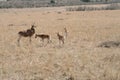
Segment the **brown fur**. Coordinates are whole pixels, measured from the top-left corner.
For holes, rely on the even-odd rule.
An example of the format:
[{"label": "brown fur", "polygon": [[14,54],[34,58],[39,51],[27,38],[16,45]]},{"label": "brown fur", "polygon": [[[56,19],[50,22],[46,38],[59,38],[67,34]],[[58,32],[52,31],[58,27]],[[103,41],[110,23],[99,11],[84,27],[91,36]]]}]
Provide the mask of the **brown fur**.
[{"label": "brown fur", "polygon": [[60,43],[61,41],[64,45],[64,36],[63,36],[58,33],[57,32],[57,36],[59,40],[59,45]]},{"label": "brown fur", "polygon": [[66,39],[68,35],[68,32],[66,28],[64,28],[65,34]]},{"label": "brown fur", "polygon": [[50,40],[50,36],[46,34],[36,34],[35,37],[36,39],[38,37],[42,39],[43,43],[45,38],[46,39],[48,40],[48,44]]},{"label": "brown fur", "polygon": [[35,29],[33,28],[36,26],[32,25],[31,28],[32,29],[27,29],[26,31],[22,31],[18,32],[19,38],[18,39],[18,43],[19,43],[22,37],[29,37],[30,39],[29,41],[31,42],[31,38],[35,33]]}]

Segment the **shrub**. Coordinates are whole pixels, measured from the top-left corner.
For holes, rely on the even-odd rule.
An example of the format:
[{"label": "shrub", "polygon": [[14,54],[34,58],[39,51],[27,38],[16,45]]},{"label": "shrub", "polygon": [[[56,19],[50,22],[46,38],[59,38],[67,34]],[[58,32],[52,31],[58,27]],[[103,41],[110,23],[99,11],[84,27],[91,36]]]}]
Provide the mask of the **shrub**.
[{"label": "shrub", "polygon": [[80,1],[86,2],[90,2],[90,0],[82,0]]},{"label": "shrub", "polygon": [[53,0],[51,0],[50,3],[55,4],[55,1]]},{"label": "shrub", "polygon": [[88,11],[101,10],[115,10],[120,9],[120,6],[117,4],[111,4],[105,7],[94,7],[90,6],[92,7],[84,6],[74,7],[70,7],[65,10],[70,11]]}]

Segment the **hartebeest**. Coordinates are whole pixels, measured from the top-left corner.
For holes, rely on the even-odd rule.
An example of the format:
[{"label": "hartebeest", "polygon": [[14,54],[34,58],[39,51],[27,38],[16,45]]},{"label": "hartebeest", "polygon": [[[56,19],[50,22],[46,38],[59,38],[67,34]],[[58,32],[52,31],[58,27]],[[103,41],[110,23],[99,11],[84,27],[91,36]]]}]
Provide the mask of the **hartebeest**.
[{"label": "hartebeest", "polygon": [[36,39],[38,37],[42,39],[42,41],[43,43],[45,39],[47,39],[49,44],[50,40],[50,36],[46,34],[36,34],[35,37]]},{"label": "hartebeest", "polygon": [[64,28],[65,34],[66,39],[68,36],[68,32],[66,28]]},{"label": "hartebeest", "polygon": [[37,26],[33,25],[32,24],[31,28],[26,30],[27,31],[22,31],[18,32],[19,37],[18,40],[18,44],[19,44],[22,37],[29,37],[29,41],[31,44],[31,38],[35,33],[35,29],[33,29]]},{"label": "hartebeest", "polygon": [[62,41],[62,44],[64,44],[64,36],[63,36],[58,33],[57,32],[57,36],[59,40],[59,45]]},{"label": "hartebeest", "polygon": [[65,42],[65,38],[67,38],[68,34],[68,32],[66,28],[64,28],[64,33],[66,34],[62,35],[61,36],[58,32],[57,35],[57,36],[59,40],[59,44],[62,42],[63,45]]}]

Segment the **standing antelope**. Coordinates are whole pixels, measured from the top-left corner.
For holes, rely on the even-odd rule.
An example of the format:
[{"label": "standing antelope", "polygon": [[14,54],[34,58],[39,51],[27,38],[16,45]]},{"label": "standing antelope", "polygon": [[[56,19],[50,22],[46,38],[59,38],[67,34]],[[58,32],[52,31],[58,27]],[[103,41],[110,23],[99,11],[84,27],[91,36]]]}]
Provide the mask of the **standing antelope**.
[{"label": "standing antelope", "polygon": [[19,37],[18,40],[18,44],[19,44],[22,37],[29,37],[29,41],[31,44],[31,38],[35,33],[35,29],[33,28],[37,27],[33,25],[32,24],[31,29],[27,29],[26,31],[22,31],[18,32]]},{"label": "standing antelope", "polygon": [[36,39],[38,37],[42,39],[42,41],[43,43],[46,38],[49,44],[50,40],[50,36],[46,34],[36,34],[35,37]]},{"label": "standing antelope", "polygon": [[59,45],[62,41],[62,44],[64,44],[64,36],[63,36],[58,33],[57,32],[57,36],[59,40]]},{"label": "standing antelope", "polygon": [[61,44],[61,41],[63,45],[65,42],[65,38],[67,38],[68,34],[68,32],[66,28],[64,28],[64,32],[65,32],[64,36],[59,34],[58,32],[57,35],[57,36],[59,40],[59,44]]},{"label": "standing antelope", "polygon": [[68,32],[66,28],[64,28],[65,34],[66,39],[68,36]]}]

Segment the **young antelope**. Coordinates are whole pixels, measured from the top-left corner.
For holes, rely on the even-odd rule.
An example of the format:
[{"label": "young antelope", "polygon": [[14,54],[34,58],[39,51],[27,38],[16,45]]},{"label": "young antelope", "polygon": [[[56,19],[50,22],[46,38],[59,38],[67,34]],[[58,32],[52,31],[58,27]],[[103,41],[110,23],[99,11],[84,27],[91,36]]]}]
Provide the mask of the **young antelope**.
[{"label": "young antelope", "polygon": [[59,45],[62,41],[62,44],[64,44],[64,36],[63,36],[58,33],[57,32],[57,36],[59,40]]},{"label": "young antelope", "polygon": [[45,39],[47,39],[49,44],[50,40],[50,36],[46,34],[36,34],[35,37],[36,39],[38,37],[42,39],[43,43]]}]

